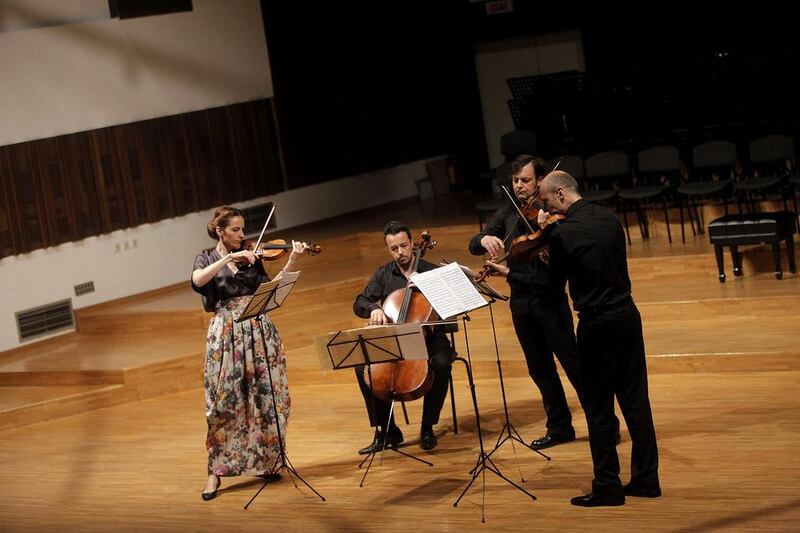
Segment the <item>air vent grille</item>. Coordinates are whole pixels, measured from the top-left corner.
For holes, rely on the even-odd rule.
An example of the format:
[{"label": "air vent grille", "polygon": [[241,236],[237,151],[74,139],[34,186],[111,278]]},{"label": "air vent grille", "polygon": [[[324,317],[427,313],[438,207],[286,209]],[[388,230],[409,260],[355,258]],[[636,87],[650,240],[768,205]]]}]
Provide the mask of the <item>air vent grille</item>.
[{"label": "air vent grille", "polygon": [[93,292],[95,290],[94,286],[93,281],[89,281],[74,286],[75,296],[79,296]]},{"label": "air vent grille", "polygon": [[74,328],[74,318],[71,301],[70,299],[61,301],[31,309],[17,312],[16,316],[20,341],[24,341],[51,333],[63,330]]}]

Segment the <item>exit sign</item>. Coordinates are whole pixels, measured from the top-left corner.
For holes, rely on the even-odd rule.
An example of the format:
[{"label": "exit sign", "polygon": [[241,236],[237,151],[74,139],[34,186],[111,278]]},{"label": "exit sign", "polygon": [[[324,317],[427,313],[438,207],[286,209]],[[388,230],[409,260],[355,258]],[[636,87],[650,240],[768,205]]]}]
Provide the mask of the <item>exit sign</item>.
[{"label": "exit sign", "polygon": [[509,13],[514,11],[513,2],[512,0],[492,0],[487,2],[486,3],[486,14],[489,15],[504,13]]}]

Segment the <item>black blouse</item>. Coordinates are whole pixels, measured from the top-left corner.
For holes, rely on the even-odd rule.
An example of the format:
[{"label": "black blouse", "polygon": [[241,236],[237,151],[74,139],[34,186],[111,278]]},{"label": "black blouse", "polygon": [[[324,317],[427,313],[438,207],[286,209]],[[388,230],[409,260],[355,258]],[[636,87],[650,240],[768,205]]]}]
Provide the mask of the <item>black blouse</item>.
[{"label": "black blouse", "polygon": [[[234,297],[252,295],[261,283],[269,281],[269,277],[266,273],[261,262],[257,261],[253,266],[239,269],[235,275],[226,265],[205,285],[199,288],[192,280],[192,289],[201,295],[204,309],[209,312],[215,312],[217,304]],[[194,262],[193,271],[204,268],[220,259],[220,254],[215,248],[204,250],[197,255]]]}]

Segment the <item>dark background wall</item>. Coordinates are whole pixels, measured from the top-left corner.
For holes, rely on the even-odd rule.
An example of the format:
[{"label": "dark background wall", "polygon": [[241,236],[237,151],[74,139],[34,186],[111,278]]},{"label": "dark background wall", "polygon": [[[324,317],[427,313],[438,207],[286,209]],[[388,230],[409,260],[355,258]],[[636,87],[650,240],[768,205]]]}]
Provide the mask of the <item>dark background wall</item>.
[{"label": "dark background wall", "polygon": [[514,13],[486,16],[484,3],[470,4],[470,27],[475,43],[555,31],[578,30],[581,34],[586,70],[553,76],[530,76],[531,91],[523,96],[515,95],[509,106],[516,111],[515,127],[537,132],[539,153],[548,157],[568,153],[587,154],[608,149],[634,151],[647,145],[666,143],[687,147],[714,138],[730,139],[742,146],[755,137],[770,133],[796,135],[800,109],[797,99],[800,89],[800,50],[794,18],[786,12],[761,5],[742,10],[716,3],[690,4],[607,5],[579,9],[566,5],[549,5],[524,1],[514,2]]},{"label": "dark background wall", "polygon": [[321,3],[310,6],[301,2],[263,2],[262,6],[274,83],[276,112],[285,156],[287,182],[292,188],[443,154],[452,154],[460,159],[468,177],[476,175],[487,163],[471,36],[466,22],[469,4],[465,2],[388,1],[378,3]]}]

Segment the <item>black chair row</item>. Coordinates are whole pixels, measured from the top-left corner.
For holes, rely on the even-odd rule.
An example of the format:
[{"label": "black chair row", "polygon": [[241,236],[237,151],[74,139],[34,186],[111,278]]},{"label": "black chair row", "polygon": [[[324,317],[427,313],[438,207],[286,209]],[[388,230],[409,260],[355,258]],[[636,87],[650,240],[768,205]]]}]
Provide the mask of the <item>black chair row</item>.
[{"label": "black chair row", "polygon": [[680,209],[682,239],[685,243],[684,212],[685,206],[693,232],[703,233],[704,223],[699,205],[706,200],[721,201],[728,215],[728,202],[734,198],[740,212],[757,210],[757,201],[771,191],[780,192],[786,210],[788,198],[792,198],[797,213],[796,189],[799,178],[793,174],[796,168],[794,146],[791,136],[770,135],[755,140],[749,144],[749,157],[744,163],[737,152],[736,145],[728,141],[709,141],[692,148],[691,166],[682,161],[679,150],[672,146],[655,146],[639,152],[635,158],[636,166],[631,165],[629,156],[623,152],[602,152],[585,158],[571,155],[549,159],[549,168],[557,167],[570,173],[581,183],[583,196],[588,201],[614,205],[623,215],[629,244],[631,242],[626,213],[635,211],[642,238],[649,238],[649,230],[644,210],[648,204],[657,203],[663,207],[669,242],[671,238],[668,209],[671,202]]}]

